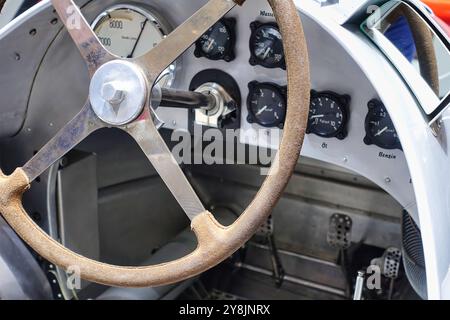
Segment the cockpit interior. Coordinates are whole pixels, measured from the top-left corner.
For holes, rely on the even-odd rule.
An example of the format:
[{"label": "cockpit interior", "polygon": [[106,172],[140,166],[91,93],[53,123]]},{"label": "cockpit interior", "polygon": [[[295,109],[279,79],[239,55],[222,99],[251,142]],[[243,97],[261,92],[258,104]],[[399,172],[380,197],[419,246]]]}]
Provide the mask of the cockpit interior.
[{"label": "cockpit interior", "polygon": [[113,300],[411,300],[450,298],[450,170],[449,153],[450,27],[420,0],[169,0],[83,0],[5,1],[0,21],[0,299]]}]

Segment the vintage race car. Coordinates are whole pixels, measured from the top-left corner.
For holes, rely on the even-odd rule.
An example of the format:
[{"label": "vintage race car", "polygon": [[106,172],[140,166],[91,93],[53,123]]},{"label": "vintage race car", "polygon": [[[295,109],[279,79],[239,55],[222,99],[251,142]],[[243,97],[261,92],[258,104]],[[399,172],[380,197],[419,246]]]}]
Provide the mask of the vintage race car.
[{"label": "vintage race car", "polygon": [[[446,28],[421,1],[415,0],[245,0],[51,0],[21,3],[7,0],[2,11],[4,26],[0,30],[0,299],[131,299],[142,300],[175,299],[397,299],[450,299],[450,113],[450,41]],[[448,17],[435,8],[436,1],[426,3],[447,22]]]}]

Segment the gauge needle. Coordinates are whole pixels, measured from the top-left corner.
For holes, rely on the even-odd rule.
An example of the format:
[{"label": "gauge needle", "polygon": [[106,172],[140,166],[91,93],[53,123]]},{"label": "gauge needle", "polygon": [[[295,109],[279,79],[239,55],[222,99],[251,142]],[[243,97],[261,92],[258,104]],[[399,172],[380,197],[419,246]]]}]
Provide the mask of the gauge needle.
[{"label": "gauge needle", "polygon": [[311,116],[311,119],[322,118],[326,116],[322,114],[323,115],[317,115]]},{"label": "gauge needle", "polygon": [[386,127],[381,130],[376,134],[375,133],[375,137],[378,136],[379,136],[384,133],[384,132],[388,130],[388,127]]},{"label": "gauge needle", "polygon": [[264,53],[263,59],[266,59],[271,50],[271,49],[269,46],[266,50],[265,55]]},{"label": "gauge needle", "polygon": [[127,58],[133,58],[135,51],[140,40],[142,36],[144,30],[148,21],[148,19],[146,19],[143,23],[139,34],[135,44],[133,48],[131,53],[130,54]]},{"label": "gauge needle", "polygon": [[258,117],[260,115],[268,109],[268,106],[267,105],[265,106],[259,110],[256,114]]},{"label": "gauge needle", "polygon": [[208,53],[210,51],[212,47],[215,42],[215,39],[212,39],[209,44],[207,48]]}]

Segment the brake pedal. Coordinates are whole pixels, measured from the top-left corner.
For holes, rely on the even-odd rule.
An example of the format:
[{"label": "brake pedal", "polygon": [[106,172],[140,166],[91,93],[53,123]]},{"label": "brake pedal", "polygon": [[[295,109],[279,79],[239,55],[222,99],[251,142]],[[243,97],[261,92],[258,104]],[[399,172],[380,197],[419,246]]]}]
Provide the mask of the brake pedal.
[{"label": "brake pedal", "polygon": [[347,249],[351,246],[351,239],[353,222],[351,218],[345,214],[341,214],[335,213],[330,217],[329,228],[327,235],[327,242],[331,247],[339,249],[340,263],[343,273],[346,279],[347,284],[346,291],[347,296],[350,297],[351,291],[351,287],[352,281],[351,276],[348,271],[347,253]]},{"label": "brake pedal", "polygon": [[351,234],[353,223],[351,218],[346,215],[337,213],[332,215],[330,219],[329,228],[327,236],[327,241],[329,245],[335,248],[342,249],[344,250],[349,248],[351,244]]}]

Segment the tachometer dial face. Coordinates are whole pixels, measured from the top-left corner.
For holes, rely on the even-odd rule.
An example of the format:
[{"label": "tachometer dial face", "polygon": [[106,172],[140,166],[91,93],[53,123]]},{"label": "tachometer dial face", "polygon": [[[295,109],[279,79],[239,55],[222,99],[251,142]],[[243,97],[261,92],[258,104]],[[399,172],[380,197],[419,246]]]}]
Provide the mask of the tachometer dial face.
[{"label": "tachometer dial face", "polygon": [[[118,56],[125,58],[134,58],[144,55],[157,45],[166,35],[166,30],[155,16],[150,12],[139,7],[131,5],[120,5],[109,9],[102,13],[93,23],[93,29],[106,49]],[[173,81],[175,66],[173,65],[164,71],[160,78],[160,85],[167,86]]]},{"label": "tachometer dial face", "polygon": [[229,18],[224,18],[218,22],[205,33],[196,43],[195,55],[198,57],[205,57],[212,60],[221,60],[230,61],[234,59],[234,55],[235,33],[234,29],[235,25],[235,19]]},{"label": "tachometer dial face", "polygon": [[261,83],[253,82],[249,84],[249,90],[250,90],[247,103],[248,103],[249,114],[248,121],[251,123],[255,122],[264,127],[282,127],[285,121],[287,101],[286,100],[286,88],[270,83]]},{"label": "tachometer dial face", "polygon": [[350,99],[349,96],[342,96],[329,92],[318,93],[313,91],[312,93],[307,133],[312,133],[325,138],[330,138],[335,137],[339,139],[344,139],[347,135],[346,125],[348,118],[348,103]]},{"label": "tachometer dial face", "polygon": [[366,121],[365,125],[366,131],[366,136],[363,141],[368,145],[375,145],[381,148],[386,149],[401,149],[401,144],[397,133],[393,123],[385,107],[381,101],[377,100],[373,100],[368,103],[369,111],[366,117]]},{"label": "tachometer dial face", "polygon": [[277,25],[273,23],[262,24],[258,22],[254,22],[251,24],[252,32],[250,43],[250,47],[251,55],[250,64],[263,66],[267,68],[279,68],[286,69],[285,59],[283,46],[282,37]]}]

